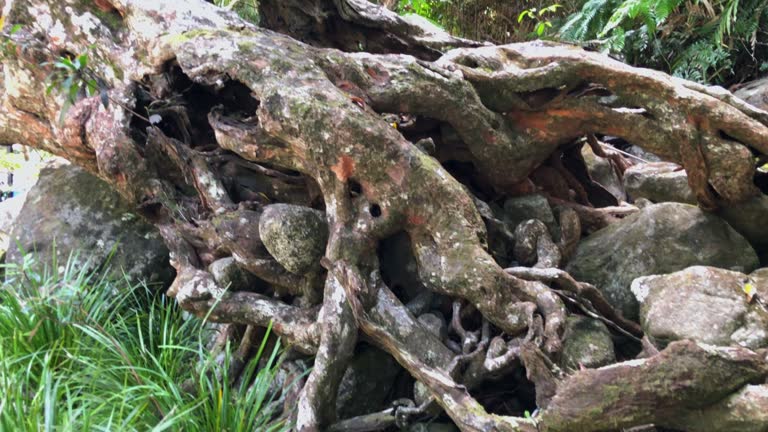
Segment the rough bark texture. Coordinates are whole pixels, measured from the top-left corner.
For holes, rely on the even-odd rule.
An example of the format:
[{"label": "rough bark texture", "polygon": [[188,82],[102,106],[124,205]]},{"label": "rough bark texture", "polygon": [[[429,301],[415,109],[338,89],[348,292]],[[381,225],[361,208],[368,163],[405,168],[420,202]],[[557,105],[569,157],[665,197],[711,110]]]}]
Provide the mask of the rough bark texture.
[{"label": "rough bark texture", "polygon": [[[768,375],[765,354],[741,349],[712,349],[689,343],[674,344],[647,360],[567,375],[555,368],[568,308],[602,318],[625,337],[640,337],[638,326],[620,317],[595,289],[554,268],[572,249],[582,229],[594,229],[636,209],[630,206],[592,208],[590,193],[562,163],[578,138],[598,133],[618,136],[684,166],[699,204],[707,209],[740,202],[759,192],[752,183],[755,153],[768,154],[768,114],[733,98],[729,93],[627,65],[576,47],[542,41],[494,47],[427,32],[364,0],[260,1],[265,30],[202,1],[148,0],[4,0],[5,29],[18,22],[24,27],[10,37],[16,49],[4,56],[0,144],[29,144],[69,159],[109,182],[163,233],[178,275],[168,293],[185,309],[220,322],[272,327],[288,344],[301,352],[315,354],[315,365],[298,399],[297,430],[323,430],[335,422],[335,394],[357,339],[362,336],[393,356],[431,395],[462,431],[534,431],[533,419],[489,413],[470,393],[472,388],[521,362],[537,391],[538,429],[565,431],[607,430],[647,423],[675,426],[680,416],[715,403]],[[555,242],[541,225],[521,230],[520,252],[536,268],[504,270],[489,252],[488,231],[499,228],[474,196],[506,196],[528,191],[541,174],[576,191],[576,197],[550,195],[566,209],[562,239]],[[309,206],[325,212],[329,235],[322,268],[299,276],[286,270],[266,251],[257,229],[264,207],[273,201]],[[384,281],[376,249],[381,241],[404,231],[408,235],[423,289],[456,300],[450,342],[426,330]],[[108,86],[111,103],[105,109],[97,97],[80,99],[58,122],[65,95],[45,92],[48,60],[89,50],[91,68]],[[265,292],[229,291],[218,285],[206,268],[215,259],[228,256],[270,286]],[[473,190],[461,183],[463,173],[446,169],[449,163],[470,167]],[[162,116],[157,126],[144,121],[151,112]],[[243,179],[257,179],[261,189],[245,186]],[[463,313],[479,319],[462,324]]]}]

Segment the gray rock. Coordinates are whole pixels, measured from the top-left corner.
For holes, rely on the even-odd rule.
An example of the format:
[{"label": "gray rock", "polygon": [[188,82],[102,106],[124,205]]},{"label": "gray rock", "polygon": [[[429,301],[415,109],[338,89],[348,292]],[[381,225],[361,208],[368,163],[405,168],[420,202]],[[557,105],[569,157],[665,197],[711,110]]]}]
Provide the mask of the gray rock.
[{"label": "gray rock", "polygon": [[759,293],[763,292],[761,293],[768,298],[768,267],[765,267],[754,270],[749,276],[756,282],[756,287]]},{"label": "gray rock", "polygon": [[545,224],[554,239],[559,239],[559,228],[551,208],[546,198],[542,195],[536,194],[531,194],[507,199],[504,204],[504,221],[509,224],[510,229],[514,230],[520,223],[530,219],[535,219],[539,220]]},{"label": "gray rock", "polygon": [[441,340],[445,340],[447,338],[448,328],[446,320],[437,312],[431,312],[420,315],[417,319],[427,330]]},{"label": "gray rock", "polygon": [[345,419],[381,410],[385,408],[398,374],[403,370],[392,357],[377,348],[365,344],[351,361],[340,384],[336,404],[338,418]]},{"label": "gray rock", "polygon": [[624,186],[627,193],[632,199],[645,198],[654,202],[677,202],[693,204],[698,203],[689,186],[686,172],[677,164],[665,162],[650,163],[634,165],[625,172],[624,179]]},{"label": "gray rock", "polygon": [[765,347],[768,343],[768,313],[756,304],[749,304],[743,288],[748,276],[742,273],[711,267],[695,266],[671,274],[640,277],[632,282],[631,289],[641,303],[640,312],[640,322],[647,334],[663,345],[676,340],[689,339],[708,344],[723,346],[738,345],[753,349]]},{"label": "gray rock", "polygon": [[259,231],[261,239],[270,254],[282,265],[288,270],[296,274],[305,274],[319,265],[319,260],[323,256],[328,238],[328,227],[323,213],[307,207],[285,204],[274,204],[265,207],[259,222]]},{"label": "gray rock", "polygon": [[210,264],[208,269],[216,282],[221,287],[233,291],[239,291],[243,290],[254,291],[256,286],[262,286],[262,282],[252,274],[244,270],[238,266],[235,259],[231,257],[225,257],[217,260]]},{"label": "gray rock", "polygon": [[[641,159],[646,162],[661,162],[662,160],[660,157],[653,153],[647,151],[640,147],[635,145],[630,145],[625,151],[630,154],[636,157]],[[637,162],[637,159],[632,159]]]},{"label": "gray rock", "polygon": [[[657,202],[669,201],[696,204],[696,200],[688,184],[687,175],[684,170],[675,170],[678,166],[673,163],[657,163],[636,165],[627,170],[625,174],[625,187],[628,194],[636,201],[642,198]],[[742,203],[727,205],[718,210],[717,214],[727,222],[738,232],[743,235],[758,252],[768,252],[768,226],[765,222],[768,218],[768,196],[762,194]]]},{"label": "gray rock", "polygon": [[572,315],[567,319],[562,354],[560,361],[561,367],[572,370],[577,370],[582,366],[589,368],[595,368],[611,364],[616,361],[613,342],[608,328],[600,321],[587,317]]},{"label": "gray rock", "polygon": [[768,251],[768,213],[768,196],[764,195],[759,195],[749,200],[735,205],[723,207],[717,213],[730,224],[734,229],[745,237],[758,251],[763,252]]},{"label": "gray rock", "polygon": [[613,166],[608,159],[595,155],[590,147],[586,145],[582,147],[581,154],[584,159],[586,165],[589,173],[593,180],[599,183],[619,201],[626,201],[627,195],[621,180]]},{"label": "gray rock", "polygon": [[763,110],[768,110],[768,77],[764,77],[747,83],[733,93],[734,95]]},{"label": "gray rock", "polygon": [[142,280],[151,283],[169,283],[175,274],[168,261],[168,251],[158,231],[138,217],[113,189],[104,182],[76,166],[60,163],[42,169],[37,185],[30,190],[12,233],[6,262],[20,264],[31,257],[41,266],[52,264],[54,245],[58,265],[62,266],[72,254],[82,263],[88,262],[93,268],[104,266],[114,249],[114,255],[108,263],[114,273],[121,276],[123,272],[134,281]]},{"label": "gray rock", "polygon": [[5,255],[9,247],[11,240],[11,232],[13,229],[14,222],[20,213],[26,199],[26,193],[25,195],[12,197],[0,202],[0,255]]},{"label": "gray rock", "polygon": [[736,392],[702,410],[694,410],[688,414],[680,416],[675,420],[678,428],[692,432],[708,432],[712,431],[723,432],[765,432],[768,428],[768,384],[760,385],[746,385]]},{"label": "gray rock", "polygon": [[411,242],[407,233],[402,232],[382,240],[380,244],[380,258],[382,273],[388,275],[387,285],[401,298],[404,303],[409,303],[421,293],[423,293],[427,290],[419,278],[418,267],[417,263],[412,251]]},{"label": "gray rock", "polygon": [[758,266],[757,256],[747,241],[716,215],[706,213],[695,206],[677,203],[664,203],[649,206],[621,221],[595,232],[580,243],[566,270],[577,279],[596,285],[606,297],[627,319],[638,319],[638,303],[630,289],[631,281],[640,276],[671,273],[694,265],[705,265],[749,272]]}]

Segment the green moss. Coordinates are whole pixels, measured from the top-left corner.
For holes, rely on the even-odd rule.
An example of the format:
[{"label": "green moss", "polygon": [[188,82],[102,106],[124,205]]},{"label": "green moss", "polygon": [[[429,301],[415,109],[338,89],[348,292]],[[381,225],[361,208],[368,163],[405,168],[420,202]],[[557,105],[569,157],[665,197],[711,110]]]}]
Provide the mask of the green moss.
[{"label": "green moss", "polygon": [[124,79],[124,71],[115,64],[113,62],[109,61],[109,66],[112,70],[116,78],[121,81]]},{"label": "green moss", "polygon": [[[104,25],[110,29],[113,33],[118,31],[124,27],[122,17],[116,11],[110,12],[104,12],[97,8],[92,8],[91,10],[94,14]],[[93,3],[89,1],[88,3]]]},{"label": "green moss", "polygon": [[250,51],[254,49],[257,45],[252,41],[248,40],[241,40],[237,42],[238,48],[239,50],[244,51]]},{"label": "green moss", "polygon": [[176,47],[182,44],[197,38],[208,36],[215,37],[219,37],[228,32],[221,30],[197,29],[180,33],[167,34],[161,37],[164,42]]},{"label": "green moss", "polygon": [[[603,388],[604,400],[605,406],[611,406],[618,402],[621,398],[623,392],[622,388],[617,386],[611,385],[605,385]],[[603,407],[596,407],[596,409],[602,410]]]}]

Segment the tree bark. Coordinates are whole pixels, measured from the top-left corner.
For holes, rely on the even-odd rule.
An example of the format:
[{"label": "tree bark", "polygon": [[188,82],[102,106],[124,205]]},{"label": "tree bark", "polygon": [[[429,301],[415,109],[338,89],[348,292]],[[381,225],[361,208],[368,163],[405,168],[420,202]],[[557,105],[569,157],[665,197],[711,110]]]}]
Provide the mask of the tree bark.
[{"label": "tree bark", "polygon": [[[263,29],[200,0],[104,0],[67,3],[56,0],[4,0],[5,38],[12,48],[4,56],[0,144],[26,144],[69,159],[110,183],[160,230],[171,251],[177,277],[169,292],[185,310],[223,322],[272,327],[292,348],[316,355],[314,368],[298,400],[297,430],[323,430],[335,422],[335,394],[357,340],[362,336],[393,356],[431,395],[453,421],[464,431],[605,430],[651,423],[676,427],[680,416],[712,406],[750,384],[762,384],[768,375],[765,353],[704,347],[688,342],[673,344],[653,358],[567,375],[552,365],[561,347],[567,310],[560,294],[566,290],[626,335],[639,336],[637,325],[622,318],[595,290],[556,269],[504,270],[489,252],[489,227],[496,227],[477,197],[504,197],[530,190],[532,173],[581,137],[593,134],[616,135],[683,166],[702,207],[711,209],[745,200],[758,193],[752,182],[755,153],[768,154],[768,115],[724,92],[625,64],[576,47],[542,41],[494,47],[426,31],[365,0],[260,1]],[[258,229],[263,207],[276,201],[322,209],[330,232],[321,272],[300,276],[287,270],[265,251]],[[428,331],[383,280],[377,249],[381,241],[404,231],[408,235],[423,289],[456,300],[455,340],[447,341]],[[471,393],[479,384],[521,363],[536,388],[541,413],[536,419],[489,413]],[[98,96],[80,99],[58,120],[67,96],[45,88],[51,60],[89,52],[89,70],[108,86],[106,108]],[[560,199],[576,222],[559,244],[535,228],[538,267],[556,266],[574,245],[582,227],[606,225],[634,207],[597,208]],[[228,256],[273,288],[273,292],[226,291],[206,269],[212,260]],[[457,162],[471,167],[470,181],[446,167]],[[460,311],[480,316],[473,328],[464,330]],[[247,179],[265,186],[259,193],[242,186]],[[159,124],[148,123],[151,112],[161,115]],[[9,35],[12,24],[22,24],[21,30]]]}]

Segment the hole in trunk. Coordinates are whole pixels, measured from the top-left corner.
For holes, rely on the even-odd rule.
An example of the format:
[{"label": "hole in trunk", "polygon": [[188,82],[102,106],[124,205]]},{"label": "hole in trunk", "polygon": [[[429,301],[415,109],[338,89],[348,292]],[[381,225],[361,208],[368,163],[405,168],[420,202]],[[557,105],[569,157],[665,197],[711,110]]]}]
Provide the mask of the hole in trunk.
[{"label": "hole in trunk", "polygon": [[375,218],[377,218],[381,216],[382,215],[382,211],[381,207],[377,204],[373,203],[369,208],[369,211],[371,215]]},{"label": "hole in trunk", "polygon": [[348,183],[349,191],[349,195],[353,198],[361,195],[362,193],[362,188],[361,184],[357,181],[353,179],[349,179]]}]

